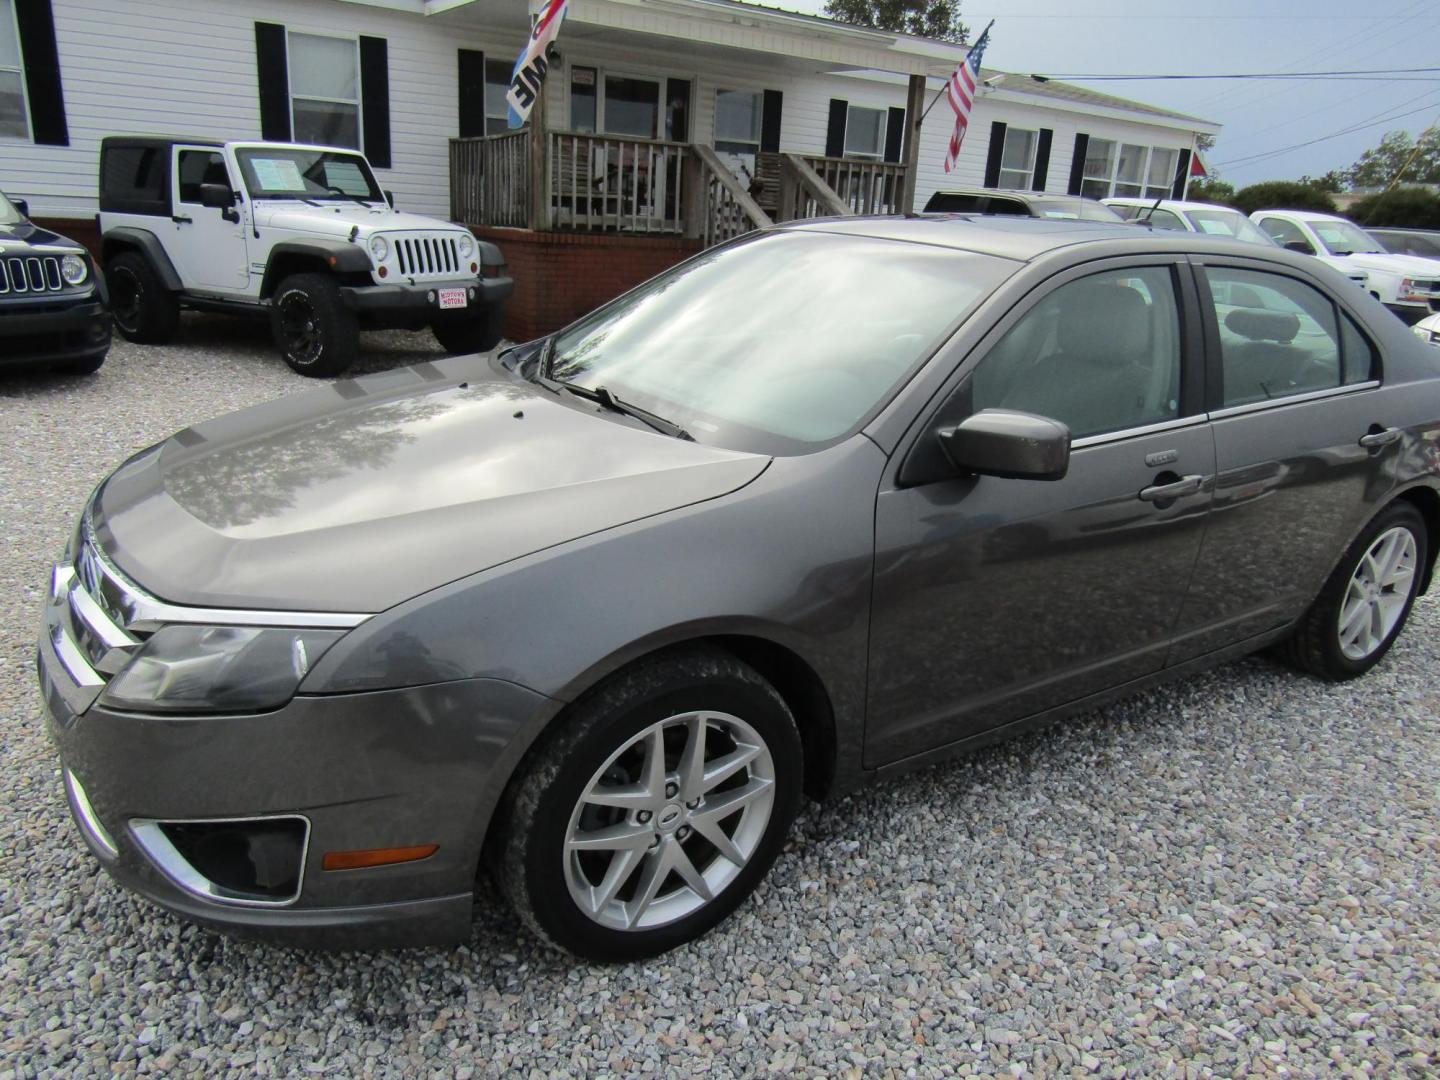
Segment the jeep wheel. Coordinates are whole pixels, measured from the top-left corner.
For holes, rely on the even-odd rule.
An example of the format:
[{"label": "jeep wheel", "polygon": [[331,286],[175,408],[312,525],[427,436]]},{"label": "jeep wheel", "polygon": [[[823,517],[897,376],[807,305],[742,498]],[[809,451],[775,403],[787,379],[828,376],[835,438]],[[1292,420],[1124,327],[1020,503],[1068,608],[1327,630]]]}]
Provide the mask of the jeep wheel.
[{"label": "jeep wheel", "polygon": [[346,308],[336,283],[325,274],[303,273],[290,276],[282,282],[272,301],[271,314],[272,328],[276,343],[286,363],[299,374],[314,377],[327,377],[339,374],[351,366],[358,352],[358,322],[353,312]]},{"label": "jeep wheel", "polygon": [[462,319],[438,321],[432,325],[432,330],[437,341],[446,352],[454,354],[468,354],[488,351],[494,348],[502,338],[500,313],[490,313]]},{"label": "jeep wheel", "polygon": [[176,297],[170,292],[144,256],[134,251],[123,251],[109,260],[105,268],[112,312],[117,329],[129,341],[147,344],[166,344],[172,339],[178,326],[180,308]]}]

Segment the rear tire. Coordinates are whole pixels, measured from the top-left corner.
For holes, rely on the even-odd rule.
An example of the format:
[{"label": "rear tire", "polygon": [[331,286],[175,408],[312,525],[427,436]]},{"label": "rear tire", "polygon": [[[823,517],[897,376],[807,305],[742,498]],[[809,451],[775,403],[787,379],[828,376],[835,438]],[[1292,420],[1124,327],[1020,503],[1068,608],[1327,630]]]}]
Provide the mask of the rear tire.
[{"label": "rear tire", "polygon": [[105,269],[111,309],[116,328],[129,341],[145,344],[166,344],[172,340],[179,324],[180,307],[176,296],[168,290],[158,274],[144,256],[135,251],[123,251],[107,261]]},{"label": "rear tire", "polygon": [[299,273],[283,280],[271,300],[271,325],[275,341],[286,363],[297,373],[310,377],[330,377],[340,374],[352,365],[358,354],[358,319],[345,305],[338,286],[332,278],[320,273]]},{"label": "rear tire", "polygon": [[1279,646],[1280,655],[1293,665],[1324,680],[1343,681],[1364,674],[1385,656],[1406,624],[1427,560],[1430,540],[1423,519],[1414,507],[1404,501],[1392,504],[1375,517],[1346,552],[1289,640]]},{"label": "rear tire", "polygon": [[468,354],[486,352],[492,349],[502,340],[501,319],[491,312],[474,318],[454,321],[438,321],[432,325],[432,331],[437,341],[448,354]]},{"label": "rear tire", "polygon": [[696,650],[654,658],[614,676],[577,702],[506,793],[497,882],[526,925],[550,944],[591,960],[622,962],[653,956],[701,936],[731,913],[750,894],[778,856],[800,801],[803,752],[794,720],[780,695],[754,670],[725,653]]}]

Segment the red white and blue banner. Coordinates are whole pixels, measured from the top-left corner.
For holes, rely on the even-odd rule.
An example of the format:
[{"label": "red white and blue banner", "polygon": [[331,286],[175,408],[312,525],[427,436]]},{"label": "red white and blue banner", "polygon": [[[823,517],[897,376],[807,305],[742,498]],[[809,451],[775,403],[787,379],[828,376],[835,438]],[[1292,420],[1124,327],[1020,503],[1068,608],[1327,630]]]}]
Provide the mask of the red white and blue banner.
[{"label": "red white and blue banner", "polygon": [[947,83],[946,93],[947,99],[955,115],[955,127],[948,146],[943,170],[948,173],[953,170],[968,128],[969,118],[978,91],[981,63],[990,32],[988,27]]},{"label": "red white and blue banner", "polygon": [[548,71],[547,50],[557,36],[568,9],[568,0],[548,0],[535,23],[526,47],[519,57],[513,70],[510,88],[507,94],[509,129],[519,129],[527,121]]}]

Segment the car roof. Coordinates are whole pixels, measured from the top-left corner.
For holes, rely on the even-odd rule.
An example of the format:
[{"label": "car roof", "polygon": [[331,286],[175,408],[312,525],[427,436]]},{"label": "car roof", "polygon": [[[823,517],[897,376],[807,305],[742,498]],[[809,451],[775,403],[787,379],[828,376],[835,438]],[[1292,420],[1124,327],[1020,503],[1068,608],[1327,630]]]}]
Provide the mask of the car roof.
[{"label": "car roof", "polygon": [[1101,222],[1076,219],[1055,220],[1013,216],[929,213],[900,216],[879,216],[814,219],[782,225],[781,229],[872,237],[949,248],[1027,262],[1059,249],[1085,245],[1112,245],[1121,241],[1129,251],[1145,252],[1231,254],[1249,257],[1273,257],[1281,251],[1253,243],[1189,232],[1143,230],[1124,222]]},{"label": "car roof", "polygon": [[938,189],[932,193],[932,198],[937,195],[956,195],[1011,198],[1028,202],[1041,200],[1050,201],[1096,201],[1081,196],[1064,193],[1049,193],[1030,190],[975,187],[954,187]]},{"label": "car roof", "polygon": [[1435,237],[1440,237],[1440,230],[1411,227],[1400,227],[1377,226],[1373,227],[1365,227],[1367,232],[1376,233],[1389,233]]},{"label": "car roof", "polygon": [[184,145],[220,147],[224,144],[220,141],[212,138],[173,136],[160,136],[146,135],[140,136],[120,135],[104,137],[101,142],[102,148],[122,146],[133,146],[147,148],[164,148],[176,145]]},{"label": "car roof", "polygon": [[[1221,210],[1243,215],[1243,212],[1235,208],[1221,204],[1189,200],[1163,199],[1158,202],[1158,208],[1186,210],[1198,209],[1209,210]],[[1100,200],[1104,205],[1143,206],[1156,205],[1156,200],[1136,197],[1113,197]]]},{"label": "car roof", "polygon": [[1254,212],[1249,216],[1265,215],[1294,218],[1309,220],[1324,220],[1349,222],[1349,219],[1339,215],[1322,212],[1305,210],[1262,209]]}]

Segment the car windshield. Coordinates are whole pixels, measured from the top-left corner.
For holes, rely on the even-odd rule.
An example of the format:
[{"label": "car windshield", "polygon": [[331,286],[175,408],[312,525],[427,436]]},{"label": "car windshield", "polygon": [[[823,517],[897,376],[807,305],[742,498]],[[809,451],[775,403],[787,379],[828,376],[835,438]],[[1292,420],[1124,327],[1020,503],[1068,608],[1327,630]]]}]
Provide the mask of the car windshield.
[{"label": "car windshield", "polygon": [[869,237],[805,231],[783,231],[764,234],[709,252],[659,277],[555,336],[549,347],[549,375],[589,390],[599,388],[679,425],[699,442],[767,453],[800,453],[848,434],[895,390],[1018,264],[987,255]]},{"label": "car windshield", "polygon": [[4,194],[0,192],[0,225],[17,224],[24,220],[17,209]]},{"label": "car windshield", "polygon": [[1272,239],[1238,211],[1219,209],[1192,209],[1184,212],[1197,231],[1205,234],[1232,237],[1239,240],[1271,246],[1277,246]]},{"label": "car windshield", "polygon": [[253,198],[279,198],[316,199],[336,198],[382,201],[383,196],[366,160],[359,155],[347,152],[289,147],[255,147],[237,151],[236,155],[247,188]]},{"label": "car windshield", "polygon": [[1384,249],[1371,237],[1349,221],[1310,220],[1305,223],[1314,231],[1330,255],[1346,255],[1356,253],[1384,253]]},{"label": "car windshield", "polygon": [[1116,222],[1125,220],[1112,209],[1100,203],[1076,198],[1063,200],[1034,200],[1031,205],[1036,216],[1051,219],[1076,219],[1094,221]]}]

